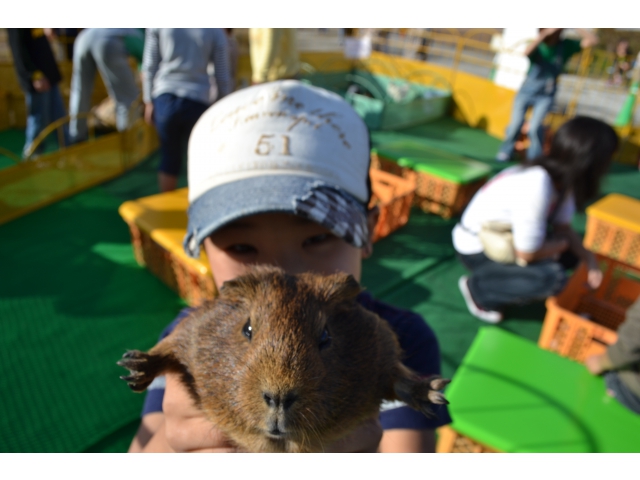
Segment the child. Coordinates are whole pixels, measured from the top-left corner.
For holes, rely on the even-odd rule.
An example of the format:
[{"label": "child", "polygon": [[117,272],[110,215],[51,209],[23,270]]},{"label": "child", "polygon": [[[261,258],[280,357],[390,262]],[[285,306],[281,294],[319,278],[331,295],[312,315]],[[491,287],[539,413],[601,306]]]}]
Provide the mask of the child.
[{"label": "child", "polygon": [[[599,286],[602,276],[592,253],[584,249],[581,238],[570,226],[576,207],[581,209],[597,198],[601,181],[607,171],[618,144],[617,134],[608,124],[589,117],[575,117],[564,124],[553,137],[548,154],[531,163],[506,169],[490,181],[475,194],[452,233],[454,246],[459,258],[473,274],[459,278],[459,286],[470,313],[485,322],[498,323],[503,319],[503,310],[510,305],[520,305],[543,299],[562,290],[566,280],[565,270],[574,267],[579,257],[589,266],[589,283],[593,289]],[[479,233],[488,222],[500,222],[509,225],[512,232],[516,263],[499,263],[489,258]]]},{"label": "child", "polygon": [[[370,197],[369,162],[369,139],[365,124],[350,106],[336,94],[292,80],[284,80],[251,87],[228,96],[205,112],[193,129],[189,142],[189,223],[184,245],[189,255],[198,256],[203,244],[217,285],[244,273],[251,264],[276,264],[292,274],[308,271],[326,274],[342,271],[361,279],[361,260],[372,253],[371,236],[379,211],[366,209]],[[233,447],[198,411],[175,375],[168,375],[163,379],[156,379],[147,394],[141,427],[129,451],[233,451]],[[397,402],[382,405],[379,423],[384,430],[381,441],[378,419],[374,419],[337,444],[326,447],[328,451],[375,451],[380,443],[380,451],[435,451],[434,429],[451,421],[446,408],[438,408],[438,418],[430,419]],[[378,302],[365,292],[358,297],[360,303],[389,322],[397,334],[404,352],[406,365],[423,375],[438,374],[440,370],[439,348],[435,335],[419,315]],[[187,314],[184,310],[165,331],[164,336]]]}]

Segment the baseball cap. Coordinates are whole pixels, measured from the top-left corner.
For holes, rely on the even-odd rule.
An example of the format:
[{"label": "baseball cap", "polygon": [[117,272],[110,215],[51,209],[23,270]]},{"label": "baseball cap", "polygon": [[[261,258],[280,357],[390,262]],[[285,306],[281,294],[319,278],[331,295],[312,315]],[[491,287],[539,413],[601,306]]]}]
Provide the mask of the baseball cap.
[{"label": "baseball cap", "polygon": [[198,258],[202,241],[224,225],[243,217],[260,213],[281,212],[294,214],[318,223],[357,248],[364,246],[368,239],[366,207],[370,197],[369,165],[370,161],[369,135],[365,124],[352,107],[337,94],[294,80],[282,80],[246,88],[226,96],[208,109],[195,124],[190,136],[188,148],[188,176],[189,196],[188,225],[183,247],[188,255]]}]

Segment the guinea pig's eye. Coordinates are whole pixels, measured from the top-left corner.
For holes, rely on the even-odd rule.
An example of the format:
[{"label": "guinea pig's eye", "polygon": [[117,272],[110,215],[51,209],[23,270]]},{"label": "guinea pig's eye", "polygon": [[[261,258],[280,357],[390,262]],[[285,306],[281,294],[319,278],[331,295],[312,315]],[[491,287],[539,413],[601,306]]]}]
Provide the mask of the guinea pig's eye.
[{"label": "guinea pig's eye", "polygon": [[250,322],[250,320],[248,320],[244,326],[242,330],[243,335],[249,339],[250,340],[251,340],[252,334],[252,328]]},{"label": "guinea pig's eye", "polygon": [[323,349],[329,346],[331,342],[331,338],[327,329],[326,327],[322,332],[319,343],[319,349]]}]

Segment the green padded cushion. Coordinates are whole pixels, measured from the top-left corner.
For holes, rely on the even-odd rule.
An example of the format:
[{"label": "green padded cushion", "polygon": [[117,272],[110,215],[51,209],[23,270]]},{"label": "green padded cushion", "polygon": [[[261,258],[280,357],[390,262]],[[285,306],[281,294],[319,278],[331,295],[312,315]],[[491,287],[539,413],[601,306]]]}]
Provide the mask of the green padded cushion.
[{"label": "green padded cushion", "polygon": [[628,410],[606,394],[603,378],[591,375],[584,366],[540,348],[534,343],[496,327],[481,327],[446,392],[455,430],[483,444],[505,452],[640,452],[640,416]]},{"label": "green padded cushion", "polygon": [[427,173],[459,184],[466,184],[489,176],[492,172],[492,168],[485,163],[461,157],[461,156],[427,146],[421,143],[407,139],[400,139],[395,141],[378,145],[372,148],[372,151],[383,157],[396,161],[401,166],[410,168],[419,172]]}]

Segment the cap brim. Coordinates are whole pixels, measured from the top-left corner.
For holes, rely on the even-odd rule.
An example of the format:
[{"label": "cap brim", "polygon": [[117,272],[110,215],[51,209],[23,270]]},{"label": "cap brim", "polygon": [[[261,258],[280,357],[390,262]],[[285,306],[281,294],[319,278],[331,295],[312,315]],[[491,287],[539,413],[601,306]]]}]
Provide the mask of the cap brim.
[{"label": "cap brim", "polygon": [[[269,175],[244,179],[221,185],[211,189],[200,196],[189,206],[187,233],[184,240],[184,248],[186,253],[195,258],[199,257],[200,246],[204,239],[223,226],[238,219],[255,214],[279,212],[294,214],[301,214],[296,208],[296,202],[308,195],[319,183],[317,178],[307,176],[287,175]],[[366,210],[363,204],[357,203],[361,208],[356,209],[353,214],[364,217],[362,221],[366,224]],[[342,194],[354,198],[343,190],[336,187]],[[340,232],[334,232],[341,236]]]}]

